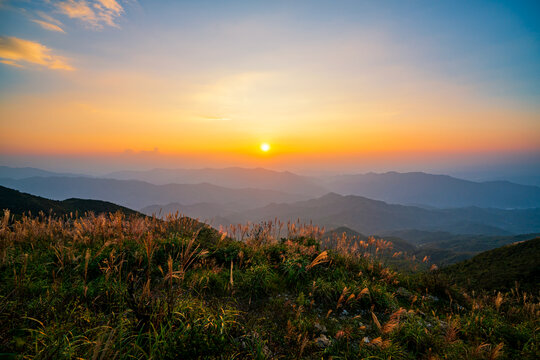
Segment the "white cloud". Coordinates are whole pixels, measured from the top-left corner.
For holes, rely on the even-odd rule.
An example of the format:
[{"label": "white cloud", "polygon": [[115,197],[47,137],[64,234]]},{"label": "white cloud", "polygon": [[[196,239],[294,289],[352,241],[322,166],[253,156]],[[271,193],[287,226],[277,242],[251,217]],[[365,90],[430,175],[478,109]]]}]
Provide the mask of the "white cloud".
[{"label": "white cloud", "polygon": [[74,70],[74,68],[68,64],[63,57],[52,54],[52,50],[39,43],[14,37],[10,37],[0,36],[0,62],[9,65],[19,67],[24,67],[22,63],[29,63],[44,66],[50,69],[65,70]]}]

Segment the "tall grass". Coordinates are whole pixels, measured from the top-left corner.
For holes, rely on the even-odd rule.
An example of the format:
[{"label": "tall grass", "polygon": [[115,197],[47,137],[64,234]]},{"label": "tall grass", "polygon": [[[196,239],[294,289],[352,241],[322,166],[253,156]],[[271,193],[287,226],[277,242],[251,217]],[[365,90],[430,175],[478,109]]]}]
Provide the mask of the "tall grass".
[{"label": "tall grass", "polygon": [[507,293],[468,293],[447,283],[434,272],[414,276],[397,271],[388,265],[388,259],[404,256],[395,252],[391,243],[382,239],[324,238],[324,229],[312,224],[302,224],[298,221],[237,225],[217,230],[176,213],[161,219],[153,217],[127,217],[120,213],[103,215],[88,214],[57,217],[46,215],[14,217],[6,210],[0,222],[0,353],[16,358],[70,359],[279,358],[469,358],[488,359],[535,358],[539,351],[537,333],[540,310],[537,294],[525,294],[517,288]]}]

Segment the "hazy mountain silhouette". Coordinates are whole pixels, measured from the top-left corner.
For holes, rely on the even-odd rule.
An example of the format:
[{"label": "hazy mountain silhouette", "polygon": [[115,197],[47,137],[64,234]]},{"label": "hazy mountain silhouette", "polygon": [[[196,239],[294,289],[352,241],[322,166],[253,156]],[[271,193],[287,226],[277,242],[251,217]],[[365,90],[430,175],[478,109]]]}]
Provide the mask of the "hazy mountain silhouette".
[{"label": "hazy mountain silhouette", "polygon": [[[300,176],[290,172],[280,172],[260,168],[252,169],[233,167],[221,169],[156,169],[145,171],[122,171],[111,173],[108,177],[120,180],[139,180],[157,185],[178,184],[198,184],[205,183],[231,189],[254,189],[273,190],[282,193],[303,195],[303,199],[319,196],[331,191],[344,195],[357,195],[396,204],[413,205],[426,208],[433,207],[441,208],[474,206],[483,207],[512,208],[525,208],[540,207],[540,187],[516,184],[505,181],[476,182],[460,179],[445,175],[435,175],[419,172],[403,173],[391,172],[380,174],[373,173],[353,175],[344,175],[322,178]],[[77,174],[63,174],[32,168],[15,168],[0,166],[0,178],[20,179],[37,176],[42,177],[73,177]],[[161,202],[146,203],[143,206],[156,204],[162,206],[178,200],[168,198]],[[202,198],[188,202],[190,204],[200,202],[215,202]],[[299,198],[292,195],[292,199],[277,198],[276,201],[293,201]],[[178,201],[184,205],[189,204],[182,201]]]},{"label": "hazy mountain silhouette", "polygon": [[323,238],[328,239],[332,239],[337,237],[341,237],[345,234],[346,238],[354,238],[360,240],[364,240],[364,241],[369,239],[369,236],[367,236],[361,233],[349,228],[345,226],[339,226],[339,227],[329,230],[325,232]]},{"label": "hazy mountain silhouette", "polygon": [[445,175],[435,175],[419,172],[401,173],[389,172],[380,174],[374,173],[336,176],[326,179],[325,185],[333,191],[345,195],[357,195],[393,203],[406,204],[421,204],[443,208],[448,207],[478,206],[483,207],[514,208],[523,208],[540,207],[540,187],[516,184],[505,181],[475,182],[456,178]]},{"label": "hazy mountain silhouette", "polygon": [[232,189],[209,184],[178,184],[156,185],[141,181],[129,180],[121,180],[79,177],[32,177],[24,179],[10,179],[0,178],[0,185],[42,196],[57,200],[61,200],[72,197],[87,198],[109,201],[135,209],[139,209],[146,206],[157,204],[164,204],[175,202],[187,205],[204,202],[222,204],[234,205],[237,211],[248,208],[262,206],[277,201],[282,202],[303,200],[307,197],[268,190],[263,190],[250,188],[240,189]]},{"label": "hazy mountain silhouette", "polygon": [[9,209],[12,214],[20,215],[24,213],[28,214],[30,212],[34,215],[38,215],[39,211],[47,214],[51,211],[57,215],[69,215],[70,213],[82,215],[87,212],[101,213],[105,213],[121,211],[127,215],[139,214],[136,211],[105,201],[82,199],[73,198],[62,201],[58,201],[36,196],[1,186],[0,187],[0,210]]},{"label": "hazy mountain silhouette", "polygon": [[[353,240],[361,240],[365,241],[369,239],[369,237],[345,226],[341,226],[339,227],[325,232],[322,238],[322,244],[329,248],[333,248],[333,243],[334,243],[345,234],[345,239],[349,241]],[[406,252],[409,254],[413,254],[417,250],[416,246],[404,240],[397,237],[384,237],[385,240],[391,241],[393,245],[392,249],[397,252],[399,251]],[[378,236],[373,236],[376,238],[381,238]]]},{"label": "hazy mountain silhouette", "polygon": [[107,177],[116,179],[127,180],[139,180],[159,185],[174,183],[185,184],[211,183],[215,185],[231,188],[249,188],[266,189],[289,193],[316,196],[321,196],[329,191],[316,184],[312,179],[289,172],[281,172],[260,168],[251,169],[236,167],[228,167],[230,168],[216,169],[211,168],[199,169],[156,169],[144,171],[121,171],[108,174]]},{"label": "hazy mountain silhouette", "polygon": [[306,222],[311,220],[317,224],[326,226],[330,228],[345,226],[365,234],[378,234],[386,231],[408,229],[414,229],[436,231],[445,231],[457,234],[478,234],[499,235],[536,232],[540,232],[540,208],[519,210],[486,209],[475,207],[471,207],[451,209],[427,209],[414,206],[397,205],[353,195],[343,196],[332,193],[316,199],[285,204],[272,204],[256,209],[234,215],[229,217],[230,222],[263,221],[277,217],[283,220],[294,219],[298,218]]},{"label": "hazy mountain silhouette", "polygon": [[63,176],[73,177],[84,176],[80,174],[54,172],[31,167],[18,167],[0,166],[0,178],[22,179],[32,177],[40,177]]},{"label": "hazy mountain silhouette", "polygon": [[171,213],[173,214],[177,212],[186,216],[193,218],[197,218],[201,220],[211,220],[216,217],[225,217],[237,211],[237,206],[234,204],[199,203],[189,205],[185,205],[178,203],[171,203],[164,205],[153,205],[142,208],[140,211],[145,214],[150,216],[155,214],[162,217]]}]

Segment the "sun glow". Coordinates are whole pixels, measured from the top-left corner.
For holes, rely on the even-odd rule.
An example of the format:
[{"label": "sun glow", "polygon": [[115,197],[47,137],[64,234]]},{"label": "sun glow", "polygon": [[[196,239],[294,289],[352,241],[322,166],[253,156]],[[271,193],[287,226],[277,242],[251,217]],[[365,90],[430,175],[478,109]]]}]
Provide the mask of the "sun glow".
[{"label": "sun glow", "polygon": [[261,151],[266,152],[268,152],[270,149],[270,145],[267,143],[262,143],[260,146]]}]

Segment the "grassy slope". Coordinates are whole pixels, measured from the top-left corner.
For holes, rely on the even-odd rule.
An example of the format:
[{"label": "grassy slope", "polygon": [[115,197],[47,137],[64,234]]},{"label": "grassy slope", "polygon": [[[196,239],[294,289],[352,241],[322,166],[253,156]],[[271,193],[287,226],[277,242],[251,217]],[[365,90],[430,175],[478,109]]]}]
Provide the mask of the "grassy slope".
[{"label": "grassy slope", "polygon": [[128,215],[138,214],[137,212],[128,208],[104,201],[80,199],[73,198],[62,201],[58,201],[36,196],[1,186],[0,187],[0,210],[9,209],[11,213],[19,215],[29,212],[36,215],[40,212],[47,214],[51,211],[57,215],[68,215],[72,213],[84,214],[85,212],[104,213],[120,211]]},{"label": "grassy slope", "polygon": [[73,222],[45,219],[36,222],[24,218],[15,223],[0,222],[0,352],[31,358],[144,358],[167,359],[200,357],[229,359],[298,358],[343,358],[400,359],[439,358],[488,359],[534,358],[540,349],[534,332],[538,325],[537,298],[507,297],[499,305],[489,296],[471,298],[433,274],[411,276],[392,272],[370,257],[332,251],[322,254],[316,239],[294,235],[310,233],[290,226],[291,234],[279,242],[262,236],[257,229],[249,231],[244,243],[229,239],[185,217],[164,222],[149,218],[127,218],[117,215],[77,219]]},{"label": "grassy slope", "polygon": [[451,279],[472,289],[503,290],[508,290],[515,287],[515,282],[518,281],[522,290],[536,292],[538,291],[540,283],[540,237],[530,240],[505,246],[492,250],[481,253],[470,259],[453,265],[443,269],[442,272],[450,277]]},{"label": "grassy slope", "polygon": [[[405,230],[398,232],[394,232],[398,235],[373,236],[376,238],[382,238],[392,242],[394,251],[399,251],[404,252],[411,256],[413,255],[418,259],[423,259],[426,255],[431,262],[442,268],[471,258],[479,253],[506,245],[521,241],[529,240],[538,237],[538,234],[524,234],[512,236],[457,235],[443,232],[429,232],[414,230]],[[327,232],[323,238],[323,243],[326,247],[333,248],[333,244],[344,234],[349,241],[361,240],[366,241],[368,237],[349,228],[342,226]],[[408,265],[399,261],[393,263],[397,264]],[[402,239],[399,235],[403,235],[407,240]],[[410,268],[406,266],[401,269]]]},{"label": "grassy slope", "polygon": [[416,255],[417,258],[429,257],[431,262],[436,264],[440,267],[446,266],[469,259],[482,252],[494,249],[506,245],[521,241],[533,239],[540,235],[535,233],[529,234],[497,236],[452,234],[447,232],[432,232],[416,230],[401,230],[384,234],[384,238],[399,244],[399,239],[417,247],[408,253]]}]

